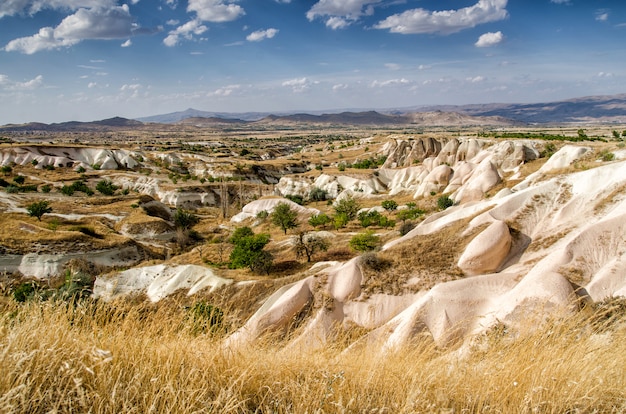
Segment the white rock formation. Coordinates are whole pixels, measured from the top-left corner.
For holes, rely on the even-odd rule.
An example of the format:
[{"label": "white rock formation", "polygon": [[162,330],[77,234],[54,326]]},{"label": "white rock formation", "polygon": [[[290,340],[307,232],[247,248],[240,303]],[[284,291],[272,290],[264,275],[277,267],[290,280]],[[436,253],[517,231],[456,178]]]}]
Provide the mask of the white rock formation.
[{"label": "white rock formation", "polygon": [[312,215],[319,214],[319,210],[311,208],[307,208],[299,205],[285,198],[269,198],[265,199],[259,199],[245,205],[240,213],[231,218],[231,222],[239,223],[247,219],[256,217],[259,212],[264,211],[272,213],[277,204],[283,203],[287,204],[299,214],[311,216]]},{"label": "white rock formation", "polygon": [[161,265],[131,269],[111,275],[100,276],[95,280],[93,297],[109,301],[128,294],[145,293],[152,302],[156,302],[181,289],[188,289],[188,295],[194,294],[205,288],[210,288],[211,291],[221,286],[232,283],[232,280],[222,278],[214,274],[212,270],[201,266],[191,265],[172,266]]}]

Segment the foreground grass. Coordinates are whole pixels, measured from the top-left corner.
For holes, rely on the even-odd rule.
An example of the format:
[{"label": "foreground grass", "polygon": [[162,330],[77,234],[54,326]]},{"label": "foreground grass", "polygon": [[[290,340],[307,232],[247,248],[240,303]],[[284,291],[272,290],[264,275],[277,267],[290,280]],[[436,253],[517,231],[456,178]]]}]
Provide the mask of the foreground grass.
[{"label": "foreground grass", "polygon": [[289,348],[283,341],[271,340],[242,349],[228,350],[220,346],[224,333],[198,333],[186,317],[185,311],[175,306],[147,307],[143,305],[82,303],[75,307],[65,303],[33,302],[21,305],[8,301],[1,306],[0,337],[0,413],[82,412],[101,413],[302,413],[525,412],[626,412],[626,316],[612,308],[601,312],[584,311],[572,318],[548,324],[542,329],[513,338],[503,329],[492,331],[460,358],[458,352],[436,349],[426,337],[411,347],[384,356],[367,347],[344,350],[345,342],[339,341],[322,351],[310,352]]}]

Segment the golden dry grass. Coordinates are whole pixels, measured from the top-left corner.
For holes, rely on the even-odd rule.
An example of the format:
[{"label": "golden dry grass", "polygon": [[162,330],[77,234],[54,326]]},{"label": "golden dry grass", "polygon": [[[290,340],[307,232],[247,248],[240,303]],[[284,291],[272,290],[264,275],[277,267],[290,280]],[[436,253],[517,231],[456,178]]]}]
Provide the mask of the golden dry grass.
[{"label": "golden dry grass", "polygon": [[343,340],[316,352],[285,348],[283,342],[269,339],[250,347],[233,350],[221,347],[221,335],[194,334],[182,308],[173,303],[162,305],[83,303],[74,308],[63,304],[33,302],[22,306],[10,301],[3,305],[0,327],[0,366],[4,367],[0,381],[0,411],[6,413],[88,412],[95,413],[369,413],[466,412],[526,413],[623,412],[626,408],[626,326],[623,313],[610,319],[606,310],[601,314],[582,312],[570,319],[554,321],[541,328],[515,337],[504,329],[496,329],[478,341],[476,346],[462,359],[446,349],[438,349],[425,337],[411,346],[385,355],[370,347],[341,353]]}]

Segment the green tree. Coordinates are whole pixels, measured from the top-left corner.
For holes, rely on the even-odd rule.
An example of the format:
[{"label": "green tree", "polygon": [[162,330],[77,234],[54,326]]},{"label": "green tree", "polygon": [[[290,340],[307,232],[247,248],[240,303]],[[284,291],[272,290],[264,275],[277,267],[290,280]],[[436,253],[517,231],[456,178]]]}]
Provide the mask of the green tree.
[{"label": "green tree", "polygon": [[365,252],[374,250],[379,247],[381,242],[379,237],[375,235],[372,231],[366,231],[365,233],[361,233],[353,236],[349,242],[349,246],[353,249],[360,252]]},{"label": "green tree", "polygon": [[[247,267],[253,271],[263,271],[269,274],[272,263],[272,257],[270,253],[263,250],[265,246],[269,243],[270,237],[268,234],[255,234],[246,236],[236,237],[234,242],[235,246],[230,255],[230,262],[229,267],[234,269]],[[230,241],[233,241],[232,236]]]},{"label": "green tree", "polygon": [[11,174],[13,170],[11,166],[6,165],[1,167],[0,166],[0,171],[6,176],[10,175]]},{"label": "green tree", "polygon": [[578,129],[577,133],[578,135],[578,139],[581,140],[586,140],[588,137],[584,129]]},{"label": "green tree", "polygon": [[331,222],[331,218],[327,215],[324,213],[319,213],[319,214],[311,216],[308,221],[308,222],[312,227],[316,228],[321,226],[323,227],[329,223]]},{"label": "green tree", "polygon": [[315,235],[301,231],[296,235],[293,238],[297,258],[303,257],[307,257],[307,262],[311,262],[312,256],[319,251],[327,251],[330,245],[327,240]]},{"label": "green tree", "polygon": [[41,222],[41,217],[45,214],[52,212],[52,208],[49,206],[49,202],[45,200],[35,202],[26,207],[28,214],[32,217],[36,217]]},{"label": "green tree", "polygon": [[109,180],[104,179],[100,181],[99,181],[96,186],[96,190],[103,194],[103,195],[112,196],[119,187],[115,185]]},{"label": "green tree", "polygon": [[20,185],[24,184],[25,180],[25,176],[21,175],[17,175],[13,180],[15,183]]},{"label": "green tree", "polygon": [[288,229],[297,227],[298,223],[297,218],[298,214],[288,203],[281,202],[276,205],[271,215],[271,219],[272,223],[281,228],[286,235]]},{"label": "green tree", "polygon": [[358,212],[361,207],[359,203],[350,195],[349,195],[337,201],[334,206],[334,209],[337,215],[344,214],[349,221],[354,220],[357,216]]}]

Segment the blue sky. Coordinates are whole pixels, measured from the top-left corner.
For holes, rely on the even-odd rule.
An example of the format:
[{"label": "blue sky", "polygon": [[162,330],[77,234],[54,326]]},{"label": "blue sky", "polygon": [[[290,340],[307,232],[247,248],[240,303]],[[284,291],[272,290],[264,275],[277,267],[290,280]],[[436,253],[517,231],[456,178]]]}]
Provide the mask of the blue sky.
[{"label": "blue sky", "polygon": [[119,116],[133,118],[194,108],[209,111],[238,112],[408,107],[421,105],[508,102],[543,102],[590,95],[626,93],[626,2],[622,0],[306,0],[0,0],[0,123],[87,121]]}]

